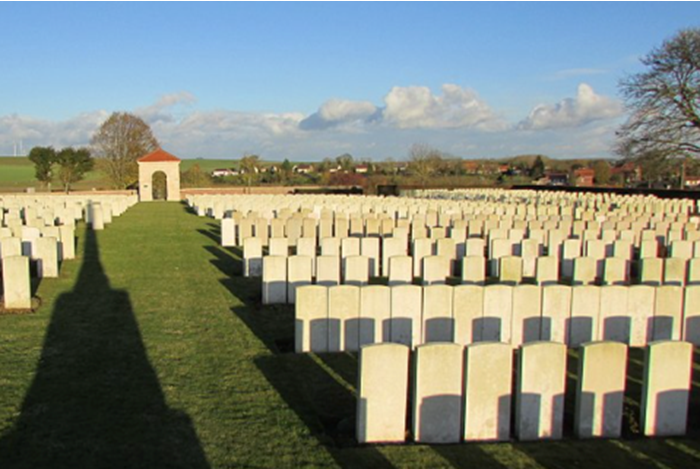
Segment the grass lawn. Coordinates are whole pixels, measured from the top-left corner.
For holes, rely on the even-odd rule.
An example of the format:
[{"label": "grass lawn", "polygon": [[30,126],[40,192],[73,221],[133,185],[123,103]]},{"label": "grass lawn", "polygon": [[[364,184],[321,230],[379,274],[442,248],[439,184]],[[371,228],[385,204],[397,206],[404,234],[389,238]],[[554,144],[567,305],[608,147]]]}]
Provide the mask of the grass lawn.
[{"label": "grass lawn", "polygon": [[[652,440],[637,436],[635,395],[639,393],[640,354],[635,351],[630,367],[631,399],[627,407],[625,438],[618,441],[578,441],[570,437],[573,408],[567,407],[568,436],[560,442],[446,445],[357,446],[354,441],[356,358],[355,354],[301,355],[290,353],[293,342],[293,310],[289,307],[261,307],[259,279],[242,279],[239,251],[218,247],[218,224],[212,220],[193,216],[179,203],[139,204],[99,233],[78,229],[80,258],[63,265],[60,279],[43,280],[36,292],[43,304],[34,315],[0,315],[0,468],[152,468],[421,467],[568,468],[575,467],[684,468],[700,466],[700,407],[695,386],[690,420],[693,431],[689,438]],[[571,369],[575,369],[576,356],[571,354]]]}]

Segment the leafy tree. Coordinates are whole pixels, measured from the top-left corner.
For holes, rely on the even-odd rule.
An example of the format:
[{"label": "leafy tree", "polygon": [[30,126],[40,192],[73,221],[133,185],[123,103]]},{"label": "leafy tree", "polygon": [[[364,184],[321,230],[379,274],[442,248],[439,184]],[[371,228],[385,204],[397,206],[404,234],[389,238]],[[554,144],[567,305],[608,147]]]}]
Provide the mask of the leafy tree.
[{"label": "leafy tree", "polygon": [[35,178],[42,183],[49,187],[53,178],[53,166],[56,161],[56,153],[53,147],[35,147],[31,149],[28,157],[35,167]]},{"label": "leafy tree", "polygon": [[331,169],[337,167],[337,163],[336,165],[330,158],[324,158],[317,166],[319,172],[324,173],[328,172]]},{"label": "leafy tree", "polygon": [[59,168],[58,176],[66,193],[70,191],[71,184],[75,183],[83,179],[86,173],[92,170],[94,166],[94,160],[91,156],[90,151],[86,148],[75,149],[70,147],[61,150],[56,157],[56,162]]},{"label": "leafy tree", "polygon": [[611,170],[610,166],[606,161],[602,160],[597,160],[593,165],[595,183],[599,184],[604,185],[609,183],[611,178]]},{"label": "leafy tree", "polygon": [[286,158],[279,166],[280,179],[283,184],[287,184],[292,179],[293,175],[293,166],[291,162]]},{"label": "leafy tree", "polygon": [[255,155],[246,155],[241,159],[239,167],[241,174],[241,178],[245,184],[248,188],[248,192],[250,192],[250,186],[258,180],[260,164],[260,160],[259,156]]},{"label": "leafy tree", "polygon": [[181,180],[184,185],[191,187],[205,187],[210,185],[211,180],[208,174],[202,170],[199,164],[197,162],[182,174]]},{"label": "leafy tree", "polygon": [[115,112],[105,121],[93,136],[91,143],[93,154],[99,161],[99,168],[105,173],[114,188],[124,189],[138,181],[138,170],[137,159],[159,148],[159,144],[148,125],[139,117],[132,114]]},{"label": "leafy tree", "polygon": [[530,177],[537,180],[542,178],[545,174],[545,165],[543,160],[539,154],[533,162],[529,170]]},{"label": "leafy tree", "polygon": [[628,120],[618,132],[619,139],[616,152],[626,157],[637,158],[681,157],[687,154],[700,157],[700,27],[681,31],[645,56],[640,62],[647,67],[646,71],[630,76],[621,82],[620,87],[627,106],[631,114]]},{"label": "leafy tree", "polygon": [[346,171],[350,171],[354,169],[355,165],[354,159],[351,154],[346,153],[336,157],[336,163],[340,166],[341,170]]},{"label": "leafy tree", "polygon": [[411,174],[417,178],[421,184],[424,189],[430,179],[435,175],[441,166],[443,161],[441,153],[437,150],[427,145],[421,144],[413,144],[409,152],[409,161],[408,168]]}]

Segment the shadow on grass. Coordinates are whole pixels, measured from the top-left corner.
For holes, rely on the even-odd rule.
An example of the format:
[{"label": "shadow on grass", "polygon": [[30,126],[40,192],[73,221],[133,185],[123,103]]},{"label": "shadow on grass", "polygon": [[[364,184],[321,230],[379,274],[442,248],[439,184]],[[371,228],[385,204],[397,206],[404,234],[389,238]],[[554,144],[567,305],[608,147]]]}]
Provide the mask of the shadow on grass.
[{"label": "shadow on grass", "polygon": [[[253,359],[256,366],[317,440],[327,449],[341,467],[392,468],[391,463],[373,446],[358,447],[355,438],[355,393],[348,386],[355,387],[357,368],[357,360],[354,355],[344,354],[315,355],[294,353],[294,305],[274,305],[262,306],[261,301],[261,277],[246,278],[241,276],[242,266],[240,248],[224,248],[208,245],[203,248],[215,257],[210,261],[225,275],[220,281],[241,303],[231,310],[268,348],[270,354]],[[199,231],[209,238],[208,232]]]},{"label": "shadow on grass", "polygon": [[56,300],[33,381],[27,391],[19,415],[12,429],[0,438],[0,464],[2,468],[173,468],[177,467],[203,469],[209,467],[191,421],[186,414],[168,407],[155,371],[149,361],[128,294],[124,291],[112,289],[100,261],[95,232],[87,231],[83,263],[74,289]]}]

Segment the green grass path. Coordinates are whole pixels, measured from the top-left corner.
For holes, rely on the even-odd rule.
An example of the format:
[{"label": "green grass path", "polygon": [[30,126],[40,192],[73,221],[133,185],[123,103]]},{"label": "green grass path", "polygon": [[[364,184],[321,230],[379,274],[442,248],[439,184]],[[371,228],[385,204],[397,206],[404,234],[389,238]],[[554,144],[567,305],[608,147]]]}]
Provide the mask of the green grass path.
[{"label": "green grass path", "polygon": [[528,444],[357,447],[352,439],[356,358],[348,353],[324,356],[288,354],[294,329],[291,307],[261,308],[259,279],[242,279],[237,252],[218,247],[217,222],[189,214],[180,203],[139,204],[99,233],[78,229],[80,258],[63,264],[60,279],[42,281],[37,293],[44,304],[34,315],[0,316],[0,468],[142,468],[413,467],[565,467],[699,467],[700,445],[696,439],[667,440],[630,439],[620,442],[567,440],[560,442]]}]

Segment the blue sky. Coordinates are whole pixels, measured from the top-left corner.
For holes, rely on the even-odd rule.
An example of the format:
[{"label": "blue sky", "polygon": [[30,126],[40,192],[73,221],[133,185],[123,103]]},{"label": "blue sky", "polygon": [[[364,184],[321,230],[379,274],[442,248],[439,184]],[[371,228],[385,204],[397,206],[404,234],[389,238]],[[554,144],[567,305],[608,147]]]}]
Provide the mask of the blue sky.
[{"label": "blue sky", "polygon": [[639,58],[683,28],[700,26],[700,6],[697,2],[537,3],[4,3],[0,3],[0,154],[12,154],[15,143],[21,140],[26,149],[36,145],[83,145],[112,111],[129,111],[140,115],[149,123],[165,149],[183,157],[239,158],[245,153],[256,153],[267,159],[318,160],[349,152],[357,158],[405,158],[412,143],[425,143],[462,158],[486,158],[538,152],[554,157],[608,157],[616,128],[626,117],[618,92],[619,79],[641,70]]}]

